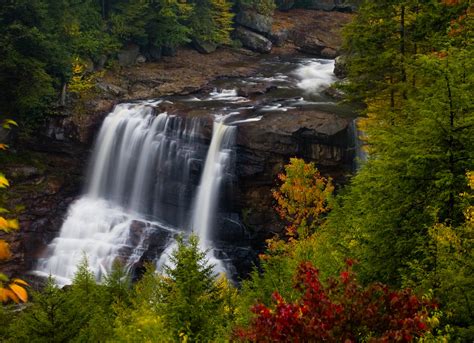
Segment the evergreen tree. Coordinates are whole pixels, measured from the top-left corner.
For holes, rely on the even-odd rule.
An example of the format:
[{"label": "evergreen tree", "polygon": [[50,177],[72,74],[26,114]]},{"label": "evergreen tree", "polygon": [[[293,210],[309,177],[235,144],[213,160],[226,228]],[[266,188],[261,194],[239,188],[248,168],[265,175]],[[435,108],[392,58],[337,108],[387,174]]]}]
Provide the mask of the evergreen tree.
[{"label": "evergreen tree", "polygon": [[53,279],[49,278],[47,283],[43,291],[39,293],[37,292],[32,294],[33,300],[30,306],[22,312],[12,324],[9,329],[10,336],[8,341],[13,342],[25,341],[34,342],[64,342],[72,340],[78,333],[77,327],[75,321],[71,322],[73,309],[71,300],[64,291],[58,288],[55,284]]},{"label": "evergreen tree", "polygon": [[170,323],[176,336],[183,335],[193,341],[201,341],[212,340],[215,334],[217,326],[215,321],[222,300],[219,296],[219,290],[215,283],[216,278],[213,272],[213,267],[206,258],[206,253],[200,250],[197,236],[191,236],[187,245],[182,237],[178,238],[178,246],[171,256],[171,266],[165,267],[165,274],[168,278],[164,280],[164,296],[165,300],[163,308],[164,315]]},{"label": "evergreen tree", "polygon": [[[473,116],[472,85],[473,71],[472,58],[472,42],[465,31],[469,31],[470,22],[455,23],[467,10],[464,2],[437,4],[427,2],[417,8],[407,1],[385,2],[386,6],[400,15],[405,5],[404,25],[411,33],[398,34],[398,41],[404,43],[404,47],[386,46],[382,39],[384,17],[377,18],[373,16],[383,10],[381,0],[372,4],[366,3],[361,9],[360,18],[356,20],[348,37],[348,44],[355,47],[349,53],[350,82],[349,91],[361,87],[355,94],[367,104],[366,117],[362,120],[370,159],[354,178],[342,201],[342,205],[334,211],[331,217],[332,228],[346,243],[345,253],[351,253],[361,260],[361,275],[368,280],[378,280],[399,286],[406,273],[409,262],[426,258],[420,248],[428,238],[428,228],[438,222],[459,225],[463,219],[460,195],[465,189],[464,174],[474,167]],[[386,64],[386,54],[396,58],[397,64]],[[444,30],[444,35],[432,34],[439,26]],[[371,42],[371,32],[381,39]],[[453,29],[463,27],[459,34],[453,34]],[[377,4],[379,11],[371,12]],[[376,24],[372,29],[368,24],[372,22]],[[423,27],[427,22],[433,27]],[[392,30],[390,37],[397,37]],[[356,37],[364,31],[364,36]],[[364,53],[363,45],[368,46]],[[359,26],[359,20],[365,24]],[[425,12],[434,8],[433,12]]]},{"label": "evergreen tree", "polygon": [[204,42],[209,42],[217,44],[225,44],[230,42],[230,33],[232,30],[232,21],[233,15],[231,12],[232,3],[227,0],[193,0],[194,7],[189,19],[189,26],[191,30],[192,38]]}]

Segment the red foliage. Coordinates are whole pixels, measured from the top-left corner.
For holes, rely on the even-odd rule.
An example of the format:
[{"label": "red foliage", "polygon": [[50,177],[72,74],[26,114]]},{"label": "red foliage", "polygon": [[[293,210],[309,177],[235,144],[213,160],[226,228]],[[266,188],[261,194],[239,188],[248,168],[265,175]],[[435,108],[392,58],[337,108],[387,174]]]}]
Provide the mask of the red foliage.
[{"label": "red foliage", "polygon": [[326,286],[320,282],[318,272],[309,262],[301,264],[297,273],[295,288],[303,293],[301,298],[293,303],[286,302],[277,291],[273,294],[274,306],[268,307],[263,304],[256,305],[251,309],[256,315],[249,328],[239,328],[235,333],[237,340],[259,342],[355,342],[366,338],[371,342],[408,342],[422,335],[429,330],[426,320],[428,315],[427,310],[434,307],[434,303],[418,299],[410,290],[394,291],[389,290],[387,286],[376,283],[364,288],[357,283],[351,268],[353,261],[348,261],[346,270],[342,272],[339,279],[330,279]]}]

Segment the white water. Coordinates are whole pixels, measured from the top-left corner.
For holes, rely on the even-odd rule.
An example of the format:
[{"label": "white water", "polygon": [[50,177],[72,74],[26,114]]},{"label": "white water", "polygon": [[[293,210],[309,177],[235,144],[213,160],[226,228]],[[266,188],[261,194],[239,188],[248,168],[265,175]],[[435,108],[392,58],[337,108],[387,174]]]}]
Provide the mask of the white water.
[{"label": "white water", "polygon": [[[209,147],[204,136],[205,120],[168,115],[164,113],[155,116],[154,109],[161,101],[145,101],[140,103],[118,105],[105,120],[99,133],[91,160],[86,195],[71,205],[59,236],[48,247],[43,257],[38,261],[36,273],[42,275],[52,274],[60,285],[70,283],[78,265],[85,256],[98,281],[110,270],[114,261],[120,260],[130,271],[145,259],[154,261],[160,271],[169,261],[169,256],[176,247],[175,233],[194,231],[200,238],[201,249],[208,251],[207,257],[217,273],[224,271],[225,267],[213,245],[213,233],[217,226],[215,214],[218,210],[224,182],[228,181],[234,153],[233,148],[236,128],[231,125],[250,123],[261,120],[272,112],[293,110],[295,106],[324,104],[328,102],[310,102],[310,98],[335,81],[333,73],[334,61],[310,59],[303,62],[289,76],[278,74],[272,77],[253,78],[249,81],[265,81],[278,82],[280,86],[303,90],[301,99],[273,102],[261,105],[252,103],[245,107],[249,99],[239,96],[236,89],[215,90],[203,98],[190,97],[183,102],[200,102],[206,106],[220,106],[218,111],[224,114],[214,120],[212,140]],[[150,246],[158,234],[162,243],[161,247]],[[254,109],[260,116],[249,118],[247,112],[240,113]],[[230,124],[224,125],[226,118]]]},{"label": "white water", "polygon": [[231,159],[233,140],[235,136],[235,127],[231,126],[226,126],[222,121],[214,123],[213,132],[213,136],[206,159],[205,165],[194,206],[191,227],[192,231],[196,233],[200,239],[201,246],[205,249],[209,249],[210,234],[213,228],[213,216],[218,198],[219,194],[220,186],[230,160]]},{"label": "white water", "polygon": [[333,72],[334,68],[334,60],[315,59],[307,62],[301,66],[294,72],[295,76],[299,79],[297,86],[303,90],[308,93],[313,93],[317,92],[326,87],[328,87],[335,82],[336,78]]},{"label": "white water", "polygon": [[201,126],[199,119],[185,119],[164,113],[154,116],[152,107],[148,103],[120,105],[105,119],[99,134],[93,155],[89,175],[90,182],[85,195],[71,206],[58,236],[48,247],[45,257],[38,261],[36,273],[40,275],[53,275],[59,284],[69,284],[79,264],[86,256],[91,270],[99,281],[112,267],[114,261],[121,260],[129,270],[141,260],[150,243],[150,236],[162,232],[168,232],[168,247],[163,255],[169,252],[173,245],[172,234],[182,230],[190,223],[184,218],[189,218],[193,212],[192,227],[200,227],[198,233],[204,250],[210,248],[209,233],[214,223],[213,213],[215,209],[220,185],[230,156],[234,128],[216,122],[194,210],[191,203],[193,190],[190,185],[194,165],[198,162],[204,151],[200,152],[199,133]]}]

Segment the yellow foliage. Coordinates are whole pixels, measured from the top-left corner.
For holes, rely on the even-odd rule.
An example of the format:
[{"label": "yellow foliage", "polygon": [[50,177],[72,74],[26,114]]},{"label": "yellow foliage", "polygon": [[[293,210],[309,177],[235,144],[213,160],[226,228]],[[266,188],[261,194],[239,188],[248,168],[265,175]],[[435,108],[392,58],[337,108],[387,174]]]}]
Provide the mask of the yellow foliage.
[{"label": "yellow foliage", "polygon": [[27,302],[28,299],[28,295],[26,291],[22,286],[18,285],[15,283],[11,283],[9,286],[9,287],[22,302]]},{"label": "yellow foliage", "polygon": [[3,240],[0,240],[0,260],[4,260],[9,258],[11,255],[11,254],[8,243]]},{"label": "yellow foliage", "polygon": [[97,72],[88,72],[86,63],[78,57],[73,59],[73,63],[71,67],[72,71],[72,77],[68,85],[68,89],[70,92],[78,94],[82,96],[90,92],[95,86],[97,78],[101,77],[103,73]]},{"label": "yellow foliage", "polygon": [[9,232],[12,230],[17,230],[19,227],[18,221],[15,219],[7,219],[3,217],[0,217],[0,230],[2,231]]},{"label": "yellow foliage", "polygon": [[27,292],[23,286],[29,286],[26,282],[20,279],[15,279],[6,287],[0,286],[0,302],[4,302],[13,301],[16,303],[23,302],[28,302],[28,296]]},{"label": "yellow foliage", "polygon": [[[3,283],[8,281],[8,277],[1,273],[0,274],[0,302],[15,301],[13,302],[19,303],[20,301],[25,302],[28,300],[28,294],[24,287],[29,285],[26,282],[20,279],[13,279],[6,288]],[[15,219],[8,219],[0,216],[0,231],[9,232],[12,230],[17,230],[19,227],[19,222]],[[0,260],[10,259],[11,253],[8,243],[3,240],[0,240]],[[14,120],[7,119],[2,122],[2,127],[6,129],[10,129],[12,125],[18,126]],[[0,172],[0,188],[5,188],[9,186],[9,182],[4,175]],[[8,146],[2,143],[0,146],[0,150],[6,150]],[[0,206],[0,213],[4,213],[9,212]]]},{"label": "yellow foliage", "polygon": [[7,119],[2,122],[2,127],[5,129],[10,129],[12,125],[13,126],[18,126],[18,125],[15,121],[10,119]]},{"label": "yellow foliage", "polygon": [[8,181],[3,174],[0,173],[0,188],[5,188],[9,186],[9,182]]},{"label": "yellow foliage", "polygon": [[331,178],[327,179],[323,177],[313,163],[305,163],[303,159],[292,158],[289,164],[285,166],[285,172],[278,175],[282,183],[279,189],[273,192],[273,196],[277,203],[276,209],[281,218],[289,223],[287,227],[287,234],[290,238],[299,235],[308,235],[324,222],[323,216],[331,210],[330,201],[334,189]]}]

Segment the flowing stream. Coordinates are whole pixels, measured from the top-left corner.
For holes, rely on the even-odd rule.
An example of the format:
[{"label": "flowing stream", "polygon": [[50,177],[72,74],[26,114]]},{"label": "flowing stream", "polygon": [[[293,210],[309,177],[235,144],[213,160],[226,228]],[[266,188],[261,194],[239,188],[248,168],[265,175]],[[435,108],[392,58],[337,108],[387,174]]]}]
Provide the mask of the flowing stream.
[{"label": "flowing stream", "polygon": [[[216,83],[216,90],[204,95],[124,104],[119,105],[105,118],[97,138],[90,163],[85,194],[71,205],[58,237],[54,239],[38,262],[35,273],[43,276],[52,275],[59,284],[70,284],[79,263],[86,257],[90,268],[98,280],[110,271],[114,262],[119,261],[131,271],[145,261],[155,261],[159,270],[169,263],[169,255],[175,247],[176,234],[193,232],[199,236],[201,248],[208,252],[208,258],[215,266],[215,272],[226,272],[230,264],[221,253],[216,253],[212,237],[219,228],[217,215],[223,205],[223,189],[229,189],[234,181],[235,141],[239,126],[261,120],[272,113],[308,106],[334,109],[334,103],[320,91],[334,82],[333,61],[310,59],[302,59],[285,63],[272,63],[262,75],[233,81],[230,85]],[[277,90],[263,102],[238,94],[235,85],[254,85],[263,82],[275,84]],[[160,107],[167,102],[173,102],[199,109],[201,115],[183,115],[169,114]]]}]

